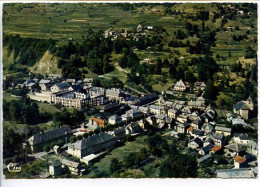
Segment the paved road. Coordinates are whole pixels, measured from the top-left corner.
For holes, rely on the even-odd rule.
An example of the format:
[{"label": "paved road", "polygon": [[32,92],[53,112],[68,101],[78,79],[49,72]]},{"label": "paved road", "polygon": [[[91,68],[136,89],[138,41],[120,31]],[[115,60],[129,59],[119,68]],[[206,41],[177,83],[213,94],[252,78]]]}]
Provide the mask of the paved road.
[{"label": "paved road", "polygon": [[46,160],[42,158],[42,156],[47,155],[47,152],[40,152],[38,153],[32,154],[28,154],[28,156],[32,156],[36,158],[37,159],[39,159]]},{"label": "paved road", "polygon": [[126,85],[124,85],[125,87],[137,93],[142,95],[146,95],[146,93],[141,92],[137,90]]},{"label": "paved road", "polygon": [[128,74],[129,72],[122,68],[117,64],[115,64],[116,69],[121,72],[124,72]]}]

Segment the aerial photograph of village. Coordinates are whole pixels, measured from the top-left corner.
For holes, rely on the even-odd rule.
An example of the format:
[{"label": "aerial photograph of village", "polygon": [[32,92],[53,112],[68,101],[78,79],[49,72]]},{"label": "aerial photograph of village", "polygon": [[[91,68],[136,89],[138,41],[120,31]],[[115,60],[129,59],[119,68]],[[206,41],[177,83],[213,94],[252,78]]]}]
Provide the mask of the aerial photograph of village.
[{"label": "aerial photograph of village", "polygon": [[108,178],[201,178],[241,179],[258,177],[258,116],[257,23],[257,4],[253,3],[108,3],[3,3],[2,21],[3,37],[2,59],[3,75],[2,96],[3,122],[2,126],[3,142],[3,175],[5,179]]}]

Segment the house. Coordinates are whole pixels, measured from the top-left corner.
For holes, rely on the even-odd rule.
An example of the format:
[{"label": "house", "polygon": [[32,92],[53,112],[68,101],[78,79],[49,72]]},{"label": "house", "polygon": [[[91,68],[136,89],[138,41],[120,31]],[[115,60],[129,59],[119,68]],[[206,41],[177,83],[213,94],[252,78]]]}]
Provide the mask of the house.
[{"label": "house", "polygon": [[189,132],[189,133],[192,137],[197,138],[197,137],[201,139],[202,139],[204,135],[204,131],[198,129],[194,129],[194,128],[190,131]]},{"label": "house", "polygon": [[147,26],[148,31],[149,30],[153,30],[153,26]]},{"label": "house", "polygon": [[105,127],[105,126],[107,123],[107,121],[97,118],[90,118],[89,120],[89,124],[93,125],[94,124],[98,125],[100,127]]},{"label": "house", "polygon": [[68,167],[69,171],[72,173],[70,174],[77,175],[79,174],[80,167],[80,163],[64,159],[62,159],[62,166],[63,168]]},{"label": "house", "polygon": [[174,91],[185,91],[186,90],[186,86],[182,80],[181,78],[181,80],[177,82],[174,86]]},{"label": "house", "polygon": [[59,128],[49,131],[40,134],[36,134],[32,136],[28,139],[28,142],[30,147],[30,151],[33,153],[37,152],[42,151],[43,147],[47,144],[58,140],[62,140],[67,143],[72,135],[72,132],[68,125],[63,127]]},{"label": "house", "polygon": [[206,86],[204,82],[198,82],[198,81],[194,83],[194,89],[196,90],[200,90],[201,91],[205,90]]},{"label": "house", "polygon": [[56,177],[62,174],[62,165],[60,161],[58,160],[55,161],[50,163],[49,168],[49,173],[52,177]]},{"label": "house", "polygon": [[137,122],[131,122],[130,124],[125,127],[126,133],[126,135],[135,135],[140,133],[144,131],[143,130]]},{"label": "house", "polygon": [[113,88],[109,89],[107,89],[106,92],[106,98],[107,96],[109,100],[119,100],[126,95],[121,89]]},{"label": "house", "polygon": [[122,119],[120,116],[114,115],[112,117],[111,115],[108,119],[108,123],[110,124],[114,124],[113,125],[117,123],[119,123],[123,120]]},{"label": "house", "polygon": [[126,137],[126,132],[125,128],[119,128],[115,130],[108,133],[109,134],[114,136],[118,139],[116,140],[124,140]]},{"label": "house", "polygon": [[176,109],[169,109],[168,112],[168,116],[174,119],[176,119],[178,114],[178,110]]},{"label": "house", "polygon": [[213,125],[212,125],[209,123],[204,123],[201,128],[203,131],[204,129],[205,134],[209,134],[213,132],[214,128]]},{"label": "house", "polygon": [[138,24],[137,28],[137,32],[142,32],[143,30],[143,26],[140,24]]},{"label": "house", "polygon": [[95,80],[92,78],[84,78],[83,81],[85,83],[91,83]]},{"label": "house", "polygon": [[145,58],[143,61],[143,62],[148,64],[152,64],[152,60],[148,58]]},{"label": "house", "polygon": [[138,110],[143,113],[145,114],[149,114],[150,112],[150,110],[148,106],[141,106],[137,108],[139,109]]},{"label": "house", "polygon": [[254,178],[256,177],[252,169],[242,168],[238,169],[226,169],[216,170],[217,178],[227,179],[236,178],[243,178],[241,179],[248,178]]},{"label": "house", "polygon": [[170,108],[173,107],[174,103],[175,102],[167,101],[162,104]]},{"label": "house", "polygon": [[205,100],[202,96],[200,98],[199,96],[196,100],[197,102],[201,102],[204,106],[205,104]]},{"label": "house", "polygon": [[225,136],[230,136],[231,134],[231,128],[226,127],[222,126],[219,126],[219,125],[215,127],[215,132],[219,134],[223,134]]},{"label": "house", "polygon": [[133,118],[132,117],[129,113],[128,113],[126,113],[122,115],[121,116],[122,121],[127,121]]},{"label": "house", "polygon": [[204,155],[209,154],[210,150],[215,147],[214,146],[213,144],[209,144],[205,146],[199,150],[199,154],[202,155]]},{"label": "house", "polygon": [[234,107],[234,113],[239,115],[245,119],[249,119],[250,115],[253,110],[254,106],[251,98],[250,96],[246,101],[239,101]]},{"label": "house", "polygon": [[91,154],[100,152],[108,149],[112,147],[116,144],[116,137],[106,133],[102,132],[101,133],[78,141],[74,143],[70,143],[68,146],[68,148],[67,153],[68,153],[78,158],[82,158],[83,157]]},{"label": "house", "polygon": [[188,147],[190,147],[192,149],[196,149],[200,147],[203,143],[201,140],[202,139],[196,138],[195,139],[191,141],[188,143]]},{"label": "house", "polygon": [[160,112],[160,107],[155,105],[150,105],[149,110],[150,108],[150,113],[157,115],[160,115],[161,111]]},{"label": "house", "polygon": [[156,120],[154,116],[147,116],[149,117],[145,118],[146,122],[150,124],[151,125],[153,125],[154,124]]},{"label": "house", "polygon": [[216,154],[218,152],[222,149],[222,147],[218,145],[216,145],[211,149],[210,153]]},{"label": "house", "polygon": [[185,106],[181,111],[182,113],[187,114],[191,114],[192,113],[189,107],[187,106]]},{"label": "house", "polygon": [[190,124],[185,122],[185,123],[178,124],[176,127],[176,129],[178,133],[182,133],[182,134],[186,133],[187,128],[191,125]]},{"label": "house", "polygon": [[215,145],[219,145],[219,146],[223,147],[225,142],[225,138],[223,134],[218,134],[213,132],[213,133],[207,135],[206,139],[210,138],[214,141]]},{"label": "house", "polygon": [[176,121],[180,123],[184,123],[188,121],[188,116],[186,115],[180,114],[182,115],[178,115]]},{"label": "house", "polygon": [[153,116],[156,118],[156,123],[166,123],[166,118],[167,116],[160,114],[161,115],[157,115]]},{"label": "house", "polygon": [[143,113],[136,109],[130,109],[132,110],[128,110],[127,113],[128,114],[130,115],[132,119],[134,119],[140,117],[144,115]]},{"label": "house", "polygon": [[232,120],[232,125],[247,125],[247,123],[243,120],[245,119],[235,118],[233,119]]},{"label": "house", "polygon": [[70,84],[70,85],[74,85],[76,83],[76,79],[67,79],[64,81]]},{"label": "house", "polygon": [[239,155],[244,153],[246,149],[246,147],[240,144],[234,143],[227,145],[224,147],[224,152],[231,156]]},{"label": "house", "polygon": [[255,141],[251,140],[250,140],[246,146],[248,146],[246,148],[246,152],[250,154],[255,155],[257,156],[258,154],[258,145]]},{"label": "house", "polygon": [[197,120],[191,122],[191,126],[192,126],[196,129],[200,129],[201,123],[201,121]]},{"label": "house", "polygon": [[242,157],[237,155],[237,156],[234,157],[234,168],[237,168],[235,169],[239,168],[243,168],[247,166],[246,162],[246,158]]},{"label": "house", "polygon": [[234,136],[234,141],[237,143],[244,144],[248,144],[249,143],[251,139],[249,137],[247,133],[234,133],[233,138]]}]

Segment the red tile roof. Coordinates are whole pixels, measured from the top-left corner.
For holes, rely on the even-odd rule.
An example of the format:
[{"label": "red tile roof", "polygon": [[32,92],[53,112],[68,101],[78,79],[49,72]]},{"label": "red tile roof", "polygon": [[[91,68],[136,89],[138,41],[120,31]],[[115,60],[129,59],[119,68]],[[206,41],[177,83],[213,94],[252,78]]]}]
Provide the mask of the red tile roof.
[{"label": "red tile roof", "polygon": [[240,163],[244,163],[246,160],[246,158],[242,157],[237,155],[234,159],[236,162]]},{"label": "red tile roof", "polygon": [[213,152],[216,152],[220,150],[221,148],[221,146],[217,145],[211,149]]}]

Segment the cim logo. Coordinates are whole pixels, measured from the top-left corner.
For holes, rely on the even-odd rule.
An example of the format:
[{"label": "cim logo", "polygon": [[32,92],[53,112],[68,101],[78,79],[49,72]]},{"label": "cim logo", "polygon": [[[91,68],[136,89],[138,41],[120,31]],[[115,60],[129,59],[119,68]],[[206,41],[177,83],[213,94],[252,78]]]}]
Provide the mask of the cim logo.
[{"label": "cim logo", "polygon": [[8,171],[14,173],[20,172],[21,171],[21,167],[16,166],[12,163],[9,163],[7,167]]}]

